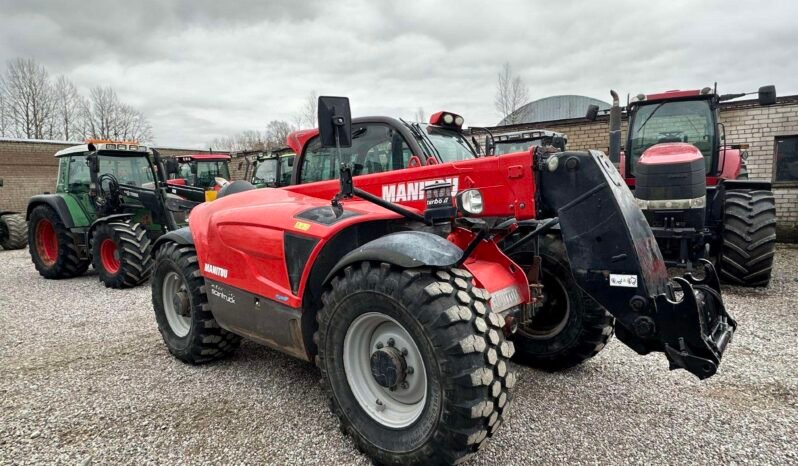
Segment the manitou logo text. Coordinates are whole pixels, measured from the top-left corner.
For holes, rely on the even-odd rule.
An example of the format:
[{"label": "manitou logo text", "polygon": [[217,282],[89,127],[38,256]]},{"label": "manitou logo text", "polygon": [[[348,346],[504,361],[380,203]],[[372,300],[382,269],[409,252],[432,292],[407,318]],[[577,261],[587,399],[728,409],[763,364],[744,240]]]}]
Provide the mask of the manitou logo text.
[{"label": "manitou logo text", "polygon": [[226,278],[228,277],[228,270],[224,268],[207,263],[206,263],[203,270],[207,273],[219,276],[219,277]]},{"label": "manitou logo text", "polygon": [[450,178],[427,180],[412,182],[389,184],[382,186],[382,198],[387,201],[392,202],[413,201],[422,200],[426,197],[424,189],[426,186],[438,183],[452,183],[452,196],[456,195],[458,188],[459,178],[455,177]]}]

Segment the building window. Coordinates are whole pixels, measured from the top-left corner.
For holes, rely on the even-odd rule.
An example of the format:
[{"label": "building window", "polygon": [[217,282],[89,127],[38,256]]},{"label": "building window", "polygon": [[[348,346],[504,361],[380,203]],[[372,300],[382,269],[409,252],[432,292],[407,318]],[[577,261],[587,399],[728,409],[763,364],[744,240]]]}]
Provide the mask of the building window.
[{"label": "building window", "polygon": [[792,136],[786,136],[776,137],[775,147],[774,176],[774,182],[781,183],[798,184],[798,136],[794,135]]}]

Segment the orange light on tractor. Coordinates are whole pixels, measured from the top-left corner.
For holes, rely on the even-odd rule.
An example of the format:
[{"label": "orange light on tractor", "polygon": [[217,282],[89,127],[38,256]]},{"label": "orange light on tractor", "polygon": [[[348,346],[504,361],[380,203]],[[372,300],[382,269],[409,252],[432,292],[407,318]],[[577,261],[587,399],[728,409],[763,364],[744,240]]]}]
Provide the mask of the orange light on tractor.
[{"label": "orange light on tractor", "polygon": [[439,126],[461,128],[464,122],[464,118],[461,116],[451,112],[441,111],[435,113],[431,115],[429,122],[430,125]]}]

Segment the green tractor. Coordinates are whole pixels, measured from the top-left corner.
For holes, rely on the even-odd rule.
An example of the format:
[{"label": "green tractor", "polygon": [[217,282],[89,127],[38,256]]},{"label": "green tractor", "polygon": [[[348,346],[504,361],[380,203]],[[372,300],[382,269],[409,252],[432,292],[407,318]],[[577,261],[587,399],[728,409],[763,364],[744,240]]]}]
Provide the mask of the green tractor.
[{"label": "green tractor", "polygon": [[283,147],[275,150],[256,153],[253,159],[247,158],[239,164],[239,170],[246,163],[245,179],[253,184],[256,188],[288,186],[292,184],[292,177],[294,161],[296,156],[294,150],[289,147]]},{"label": "green tractor", "polygon": [[136,286],[148,280],[152,266],[151,249],[154,239],[185,224],[184,212],[205,199],[204,189],[195,187],[168,185],[160,156],[157,151],[132,143],[90,142],[59,151],[55,154],[59,162],[55,194],[36,195],[30,199],[27,209],[29,250],[36,269],[44,277],[50,279],[70,278],[83,274],[91,263],[102,281],[109,288],[127,288]]},{"label": "green tractor", "polygon": [[[24,248],[27,244],[27,223],[24,217],[17,212],[9,211],[0,211],[0,247],[5,250],[20,249]],[[3,179],[0,178],[0,187],[3,187]]]}]

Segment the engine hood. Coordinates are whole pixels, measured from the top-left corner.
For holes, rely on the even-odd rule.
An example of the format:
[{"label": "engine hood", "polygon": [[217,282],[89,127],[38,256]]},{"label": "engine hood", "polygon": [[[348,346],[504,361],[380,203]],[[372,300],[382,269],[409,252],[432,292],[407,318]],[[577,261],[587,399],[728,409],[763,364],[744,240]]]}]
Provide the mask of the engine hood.
[{"label": "engine hood", "polygon": [[697,160],[702,160],[703,156],[699,149],[691,144],[678,142],[680,143],[663,143],[657,144],[644,151],[637,164],[652,165],[675,164],[689,164]]}]

